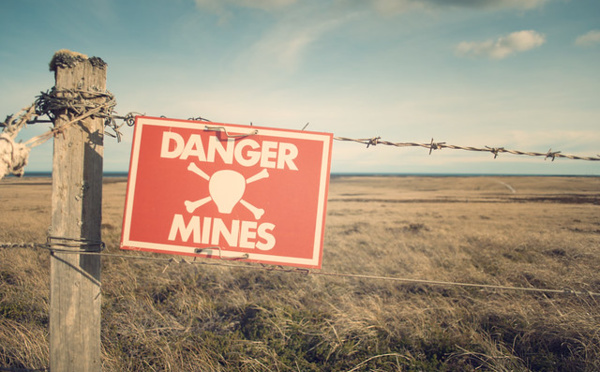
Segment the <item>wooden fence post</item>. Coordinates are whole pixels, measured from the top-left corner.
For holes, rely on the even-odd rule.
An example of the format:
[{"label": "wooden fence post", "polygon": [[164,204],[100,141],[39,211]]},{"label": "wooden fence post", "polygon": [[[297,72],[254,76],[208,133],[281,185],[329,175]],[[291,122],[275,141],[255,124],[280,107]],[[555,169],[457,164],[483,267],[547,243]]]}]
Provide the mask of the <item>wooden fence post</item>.
[{"label": "wooden fence post", "polygon": [[[91,117],[67,126],[55,136],[52,175],[52,225],[50,229],[50,246],[59,249],[62,245],[76,252],[62,252],[54,250],[51,256],[50,291],[50,371],[101,371],[101,301],[100,282],[101,260],[99,255],[85,255],[78,252],[87,248],[98,248],[98,243],[101,239],[101,219],[104,119]],[[106,65],[99,57],[88,58],[84,55],[62,50],[54,55],[50,67],[55,73],[55,89],[59,92],[68,88],[84,91],[104,92],[106,88]],[[74,116],[65,112],[56,112],[55,129],[69,122]]]}]

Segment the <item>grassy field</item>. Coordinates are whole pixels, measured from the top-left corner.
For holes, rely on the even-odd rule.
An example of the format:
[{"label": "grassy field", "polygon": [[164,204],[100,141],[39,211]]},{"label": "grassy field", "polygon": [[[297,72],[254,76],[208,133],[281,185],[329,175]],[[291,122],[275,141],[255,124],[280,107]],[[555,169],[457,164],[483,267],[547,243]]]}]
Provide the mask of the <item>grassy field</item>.
[{"label": "grassy field", "polygon": [[[596,371],[600,370],[600,296],[477,288],[260,270],[241,262],[234,268],[209,265],[192,265],[103,257],[102,355],[105,371]],[[518,177],[335,177],[331,179],[322,272],[353,274],[518,287],[600,292],[600,178]],[[0,248],[0,368],[43,368],[48,366],[49,253],[35,248]],[[0,182],[0,242],[23,243],[44,242],[50,222],[50,179],[5,179]],[[121,179],[105,179],[102,232],[109,253],[169,258],[147,253],[122,252],[118,250],[126,183]]]}]

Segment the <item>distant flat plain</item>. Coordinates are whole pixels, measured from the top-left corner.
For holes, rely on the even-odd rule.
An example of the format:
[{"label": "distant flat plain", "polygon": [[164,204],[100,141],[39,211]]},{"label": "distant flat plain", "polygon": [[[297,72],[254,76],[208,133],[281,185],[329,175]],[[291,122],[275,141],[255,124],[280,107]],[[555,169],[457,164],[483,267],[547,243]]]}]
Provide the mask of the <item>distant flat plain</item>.
[{"label": "distant flat plain", "polygon": [[[600,298],[593,296],[468,288],[452,285],[434,285],[388,280],[359,279],[195,265],[171,267],[142,261],[104,258],[103,263],[103,353],[105,370],[476,370],[600,370]],[[600,292],[600,177],[554,177],[514,176],[447,177],[391,176],[383,177],[335,176],[330,181],[322,272],[515,287]],[[0,249],[0,367],[47,367],[48,252],[27,248]],[[0,181],[0,243],[44,243],[51,218],[51,178],[7,178]],[[118,248],[127,178],[109,177],[104,182],[102,229],[108,252],[157,257],[151,254],[119,252]]]}]

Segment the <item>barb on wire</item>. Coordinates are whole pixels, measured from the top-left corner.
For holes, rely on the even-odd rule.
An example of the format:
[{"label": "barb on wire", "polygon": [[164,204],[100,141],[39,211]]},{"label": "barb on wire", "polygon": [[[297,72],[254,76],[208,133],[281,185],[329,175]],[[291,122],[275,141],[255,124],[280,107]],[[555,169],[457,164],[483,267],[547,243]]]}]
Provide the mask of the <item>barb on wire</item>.
[{"label": "barb on wire", "polygon": [[523,155],[527,156],[551,158],[553,162],[555,158],[566,158],[574,160],[596,161],[600,161],[600,155],[595,156],[583,156],[564,154],[560,151],[552,151],[552,149],[544,153],[534,152],[528,152],[516,150],[510,150],[503,147],[492,147],[486,146],[482,148],[467,146],[450,145],[445,142],[434,142],[433,137],[429,143],[401,142],[392,142],[380,139],[380,137],[370,138],[357,139],[337,136],[332,139],[337,141],[354,142],[369,146],[377,144],[398,147],[421,147],[429,150],[429,155],[434,150],[440,150],[446,148],[450,149],[480,152],[489,152],[493,154],[495,159],[501,153],[509,153],[515,155]]},{"label": "barb on wire", "polygon": [[499,152],[503,152],[505,149],[502,147],[498,148],[485,146],[485,148],[489,149],[489,150],[493,155],[494,153],[494,159],[496,159],[498,155]]},{"label": "barb on wire", "polygon": [[429,155],[431,155],[432,151],[435,150],[442,149],[446,142],[443,142],[435,143],[433,137],[429,145]]},{"label": "barb on wire", "polygon": [[367,148],[369,148],[372,144],[372,146],[376,146],[381,138],[381,137],[378,136],[378,137],[371,138],[367,144]]},{"label": "barb on wire", "polygon": [[561,151],[553,152],[552,153],[552,149],[549,149],[546,155],[544,160],[551,158],[553,162],[554,161],[556,156],[561,153]]},{"label": "barb on wire", "polygon": [[[117,141],[120,142],[122,138],[122,134],[120,129],[123,125],[127,125],[129,127],[133,127],[135,123],[135,117],[139,115],[145,115],[138,112],[131,112],[123,116],[116,115],[116,110],[113,115],[107,116],[105,119],[105,126],[111,129],[115,133],[106,132],[104,133],[114,138],[117,138]],[[122,120],[122,123],[119,125],[116,120]]]}]

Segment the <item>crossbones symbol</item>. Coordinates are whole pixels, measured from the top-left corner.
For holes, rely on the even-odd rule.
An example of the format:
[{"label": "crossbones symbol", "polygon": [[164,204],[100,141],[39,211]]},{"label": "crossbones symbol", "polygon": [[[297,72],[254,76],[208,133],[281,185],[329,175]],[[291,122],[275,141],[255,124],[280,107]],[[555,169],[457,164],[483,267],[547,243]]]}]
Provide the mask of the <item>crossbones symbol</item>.
[{"label": "crossbones symbol", "polygon": [[209,182],[209,192],[210,196],[194,201],[185,200],[184,204],[188,213],[193,213],[196,209],[212,200],[217,206],[219,213],[229,214],[238,202],[248,209],[254,216],[256,220],[260,219],[264,213],[264,209],[257,208],[248,202],[242,199],[246,185],[261,179],[270,177],[267,169],[263,169],[258,173],[246,179],[238,172],[231,170],[220,170],[209,176],[191,161],[186,169],[198,175]]}]

